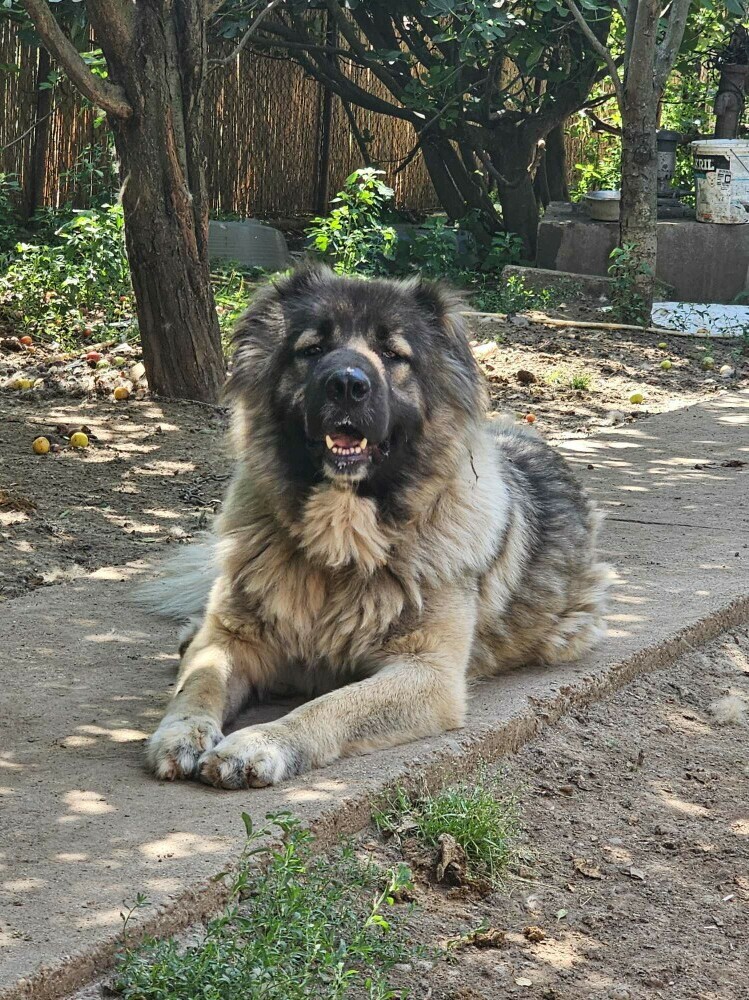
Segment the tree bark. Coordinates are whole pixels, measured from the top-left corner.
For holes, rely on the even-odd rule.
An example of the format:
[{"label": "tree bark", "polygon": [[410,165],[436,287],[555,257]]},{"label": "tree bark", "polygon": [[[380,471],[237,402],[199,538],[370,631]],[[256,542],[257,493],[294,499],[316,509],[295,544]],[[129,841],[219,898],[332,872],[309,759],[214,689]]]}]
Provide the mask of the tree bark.
[{"label": "tree bark", "polygon": [[661,93],[654,78],[657,50],[657,29],[660,11],[659,0],[639,0],[630,56],[624,80],[621,112],[622,122],[622,173],[620,215],[620,248],[627,248],[628,259],[627,290],[621,286],[630,301],[621,305],[635,311],[644,325],[649,322],[654,297],[657,254],[657,128],[658,106]]},{"label": "tree bark", "polygon": [[121,163],[127,248],[138,310],[138,318],[148,382],[158,395],[214,402],[219,398],[225,372],[218,321],[211,286],[208,253],[208,205],[202,148],[207,44],[198,2],[166,3],[143,0],[138,4],[131,56],[122,74],[127,94],[134,94],[135,115],[113,122],[115,142]]},{"label": "tree bark", "polygon": [[41,85],[48,79],[51,68],[50,54],[41,46],[38,51],[38,61],[36,77],[36,93],[35,124],[31,149],[24,187],[22,213],[25,220],[31,218],[40,206],[46,179],[46,169],[50,130],[53,92],[49,87],[42,89]]},{"label": "tree bark", "polygon": [[564,121],[553,128],[546,137],[545,171],[550,201],[569,201],[569,191],[567,171],[567,160],[565,140]]},{"label": "tree bark", "polygon": [[744,109],[747,79],[749,75],[749,66],[745,65],[728,64],[722,68],[714,105],[716,120],[714,135],[715,139],[731,139],[736,138]]},{"label": "tree bark", "polygon": [[86,0],[88,15],[107,62],[109,80],[103,81],[91,73],[60,28],[44,0],[22,0],[45,44],[81,91],[108,112],[121,165],[127,251],[130,264],[146,373],[151,390],[160,396],[217,402],[225,373],[219,326],[212,294],[208,253],[208,209],[203,156],[204,81],[207,69],[206,0]]}]

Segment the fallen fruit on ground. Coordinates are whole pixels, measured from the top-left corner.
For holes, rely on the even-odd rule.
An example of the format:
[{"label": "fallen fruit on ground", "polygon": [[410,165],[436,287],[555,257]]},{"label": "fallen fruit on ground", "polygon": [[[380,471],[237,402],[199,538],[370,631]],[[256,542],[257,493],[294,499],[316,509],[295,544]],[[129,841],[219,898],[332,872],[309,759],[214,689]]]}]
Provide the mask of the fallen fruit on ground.
[{"label": "fallen fruit on ground", "polygon": [[100,352],[94,351],[89,351],[86,355],[86,360],[91,363],[97,363],[101,360],[102,356]]},{"label": "fallen fruit on ground", "polygon": [[114,366],[121,367],[127,364],[127,359],[122,356],[115,356],[113,360]]},{"label": "fallen fruit on ground", "polygon": [[672,366],[672,362],[668,360],[663,360],[660,364],[660,368],[664,370],[669,370]]},{"label": "fallen fruit on ground", "polygon": [[702,359],[701,365],[702,364],[703,369],[710,370],[714,369],[715,363],[714,358],[707,356]]},{"label": "fallen fruit on ground", "polygon": [[83,432],[80,431],[70,435],[69,442],[72,447],[80,449],[88,448],[89,442],[88,436]]},{"label": "fallen fruit on ground", "polygon": [[667,342],[663,341],[658,343],[658,348],[662,349],[666,349],[668,346]]},{"label": "fallen fruit on ground", "polygon": [[128,399],[130,395],[130,390],[125,386],[117,386],[114,390],[113,395],[115,400],[119,401],[123,401]]},{"label": "fallen fruit on ground", "polygon": [[630,403],[635,404],[640,404],[644,402],[644,395],[640,392],[634,392],[630,397]]},{"label": "fallen fruit on ground", "polygon": [[26,335],[19,338],[20,343],[26,346],[30,346],[33,344],[33,340],[31,336]]},{"label": "fallen fruit on ground", "polygon": [[49,453],[51,446],[49,441],[45,436],[40,436],[33,440],[32,447],[34,452],[39,455],[43,455]]},{"label": "fallen fruit on ground", "polygon": [[536,420],[536,415],[532,413],[528,413],[527,415],[526,413],[525,420],[529,423],[534,423]]},{"label": "fallen fruit on ground", "polygon": [[100,358],[96,363],[96,367],[100,369],[100,368],[104,368],[109,366],[109,362],[105,359],[104,358]]},{"label": "fallen fruit on ground", "polygon": [[32,388],[34,385],[34,380],[27,378],[17,378],[12,384],[13,388],[20,390],[24,390]]}]

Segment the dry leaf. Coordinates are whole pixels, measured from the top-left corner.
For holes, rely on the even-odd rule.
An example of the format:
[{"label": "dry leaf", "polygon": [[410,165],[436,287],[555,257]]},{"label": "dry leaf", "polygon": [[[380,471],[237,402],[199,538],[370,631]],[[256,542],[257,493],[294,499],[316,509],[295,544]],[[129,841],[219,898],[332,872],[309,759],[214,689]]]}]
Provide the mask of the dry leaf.
[{"label": "dry leaf", "polygon": [[470,943],[479,948],[500,948],[505,942],[505,931],[497,928],[490,928],[485,931],[481,931],[474,934]]},{"label": "dry leaf", "polygon": [[603,878],[603,875],[598,867],[592,862],[582,858],[573,858],[573,864],[575,869],[587,878],[599,880]]},{"label": "dry leaf", "polygon": [[635,867],[631,867],[625,871],[632,878],[638,880],[646,880],[646,875],[643,871]]},{"label": "dry leaf", "polygon": [[529,987],[533,985],[533,981],[525,977],[519,977],[514,980],[515,984],[520,986]]},{"label": "dry leaf", "polygon": [[527,940],[533,943],[537,943],[543,941],[546,937],[546,932],[540,927],[533,925],[528,925],[523,930],[523,934]]}]

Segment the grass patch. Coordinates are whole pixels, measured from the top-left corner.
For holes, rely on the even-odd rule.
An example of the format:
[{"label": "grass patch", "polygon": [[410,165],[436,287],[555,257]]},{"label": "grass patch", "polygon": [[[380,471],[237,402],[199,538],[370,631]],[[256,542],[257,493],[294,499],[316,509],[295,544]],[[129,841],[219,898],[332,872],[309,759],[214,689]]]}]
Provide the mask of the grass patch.
[{"label": "grass patch", "polygon": [[[407,939],[402,919],[390,909],[398,896],[410,885],[411,873],[404,864],[389,870],[357,857],[350,845],[322,858],[311,855],[311,836],[288,814],[267,815],[267,825],[254,831],[249,816],[242,814],[248,833],[246,850],[231,888],[231,901],[221,916],[207,924],[198,942],[185,945],[174,939],[150,940],[136,948],[126,947],[117,967],[114,988],[127,1000],[184,1000],[189,997],[214,1000],[307,1000],[311,997],[339,1000],[356,997],[377,1000],[407,996],[390,985],[386,977],[396,963],[412,960],[417,950]],[[260,838],[279,831],[283,836],[282,846],[272,849],[257,845]],[[135,906],[145,905],[141,897]]]},{"label": "grass patch", "polygon": [[559,369],[555,369],[544,375],[544,381],[552,387],[564,387],[575,390],[583,390],[587,391],[592,386],[592,376],[586,373],[569,373]]},{"label": "grass patch", "polygon": [[519,858],[520,823],[518,803],[514,797],[500,793],[495,784],[482,771],[473,783],[466,782],[444,789],[436,794],[416,798],[401,788],[397,789],[385,809],[372,815],[380,831],[389,833],[406,832],[417,837],[426,845],[436,847],[442,834],[450,834],[464,850],[468,865],[467,875],[471,878],[497,885]]}]

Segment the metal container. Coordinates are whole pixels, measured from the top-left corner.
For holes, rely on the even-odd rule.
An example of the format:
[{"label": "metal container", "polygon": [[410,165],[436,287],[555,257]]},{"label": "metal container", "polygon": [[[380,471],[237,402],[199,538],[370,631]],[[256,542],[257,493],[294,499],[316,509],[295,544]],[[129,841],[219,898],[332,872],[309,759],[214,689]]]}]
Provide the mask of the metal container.
[{"label": "metal container", "polygon": [[615,222],[619,220],[620,210],[620,190],[603,190],[599,191],[589,192],[585,195],[585,202],[591,219],[597,221]]},{"label": "metal container", "polygon": [[749,141],[736,139],[722,140],[701,140],[690,143],[693,151],[696,187],[696,217],[698,221],[725,224],[749,224]]}]

